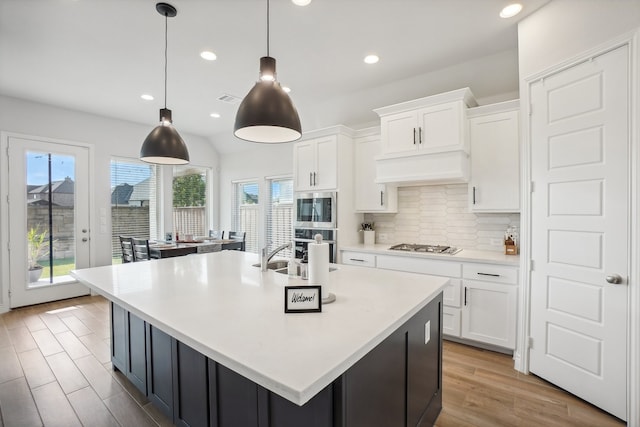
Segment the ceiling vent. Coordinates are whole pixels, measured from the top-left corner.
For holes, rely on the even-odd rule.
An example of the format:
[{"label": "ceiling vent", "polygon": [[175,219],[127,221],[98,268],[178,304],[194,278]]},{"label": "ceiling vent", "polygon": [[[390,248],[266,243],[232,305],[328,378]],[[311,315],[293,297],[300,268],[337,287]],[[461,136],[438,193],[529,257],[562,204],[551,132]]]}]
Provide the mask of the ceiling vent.
[{"label": "ceiling vent", "polygon": [[217,98],[218,100],[226,103],[230,103],[232,104],[237,103],[241,101],[241,98],[231,95],[227,94],[223,94]]}]

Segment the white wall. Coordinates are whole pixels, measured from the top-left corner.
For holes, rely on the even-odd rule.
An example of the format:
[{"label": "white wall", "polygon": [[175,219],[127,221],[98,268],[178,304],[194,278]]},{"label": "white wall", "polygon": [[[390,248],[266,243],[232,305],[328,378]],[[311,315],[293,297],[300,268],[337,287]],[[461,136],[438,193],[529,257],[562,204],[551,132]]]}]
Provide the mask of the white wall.
[{"label": "white wall", "polygon": [[525,95],[526,87],[521,80],[526,77],[539,72],[608,41],[626,32],[634,30],[640,26],[640,1],[636,0],[553,0],[542,8],[519,23],[518,28],[520,88],[521,98]]},{"label": "white wall", "polygon": [[[94,162],[90,175],[92,180],[90,190],[94,203],[91,207],[90,220],[92,225],[91,256],[93,266],[107,265],[111,263],[111,228],[109,223],[105,233],[99,233],[98,220],[99,208],[111,209],[110,164],[111,156],[117,156],[137,159],[142,142],[147,135],[156,125],[156,116],[150,117],[148,125],[124,121],[65,109],[9,97],[0,96],[0,130],[2,131],[89,144],[93,147]],[[208,139],[180,132],[188,146],[192,165],[217,168],[218,156]],[[8,277],[6,266],[7,259],[5,237],[0,235],[0,239],[3,243],[0,260],[2,301],[7,301]],[[7,217],[3,216],[0,220],[0,233],[8,227]],[[213,183],[215,200],[217,198],[218,181]],[[5,200],[7,194],[1,194],[0,199]],[[7,153],[0,153],[1,157]]]}]

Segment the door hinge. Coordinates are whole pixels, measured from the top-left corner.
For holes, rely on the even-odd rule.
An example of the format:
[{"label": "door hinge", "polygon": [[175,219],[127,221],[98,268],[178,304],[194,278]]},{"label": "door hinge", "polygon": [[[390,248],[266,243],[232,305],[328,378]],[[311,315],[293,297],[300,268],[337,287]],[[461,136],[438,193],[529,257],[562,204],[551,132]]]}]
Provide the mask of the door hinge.
[{"label": "door hinge", "polygon": [[533,193],[535,190],[535,185],[534,181],[531,181],[530,184],[530,193]]},{"label": "door hinge", "polygon": [[10,288],[8,291],[8,295],[11,299],[12,293],[11,289]]},{"label": "door hinge", "polygon": [[534,347],[534,342],[533,337],[529,337],[528,340],[528,345],[529,349],[533,349]]},{"label": "door hinge", "polygon": [[529,112],[528,113],[530,117],[532,116],[533,112],[533,104],[530,104],[529,108]]},{"label": "door hinge", "polygon": [[530,260],[530,271],[534,271],[535,269],[535,264],[534,260]]}]

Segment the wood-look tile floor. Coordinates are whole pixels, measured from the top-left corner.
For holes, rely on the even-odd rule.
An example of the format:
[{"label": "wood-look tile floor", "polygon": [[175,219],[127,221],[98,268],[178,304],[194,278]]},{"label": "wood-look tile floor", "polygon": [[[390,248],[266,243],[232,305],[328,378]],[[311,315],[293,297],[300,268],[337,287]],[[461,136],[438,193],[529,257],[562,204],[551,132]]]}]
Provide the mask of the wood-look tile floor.
[{"label": "wood-look tile floor", "polygon": [[[112,369],[110,358],[109,302],[100,296],[89,296],[19,309],[0,315],[0,427],[27,426],[171,426],[171,422],[162,414],[118,372]],[[509,356],[445,341],[443,371],[443,409],[437,421],[437,427],[506,426],[624,426],[623,422],[534,376],[523,375],[513,369],[513,362]]]}]

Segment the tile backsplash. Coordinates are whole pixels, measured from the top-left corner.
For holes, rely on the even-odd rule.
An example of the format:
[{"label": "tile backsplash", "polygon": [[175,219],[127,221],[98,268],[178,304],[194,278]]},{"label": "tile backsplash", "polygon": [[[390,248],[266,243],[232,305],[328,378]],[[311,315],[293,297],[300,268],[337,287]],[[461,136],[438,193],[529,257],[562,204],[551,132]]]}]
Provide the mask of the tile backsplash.
[{"label": "tile backsplash", "polygon": [[473,213],[468,211],[467,184],[451,184],[449,185],[430,185],[410,187],[399,187],[398,192],[398,214],[364,214],[365,222],[375,222],[376,243],[387,243],[392,244],[401,243],[444,244],[469,249],[504,251],[503,242],[504,233],[509,226],[520,227],[520,213]]}]

